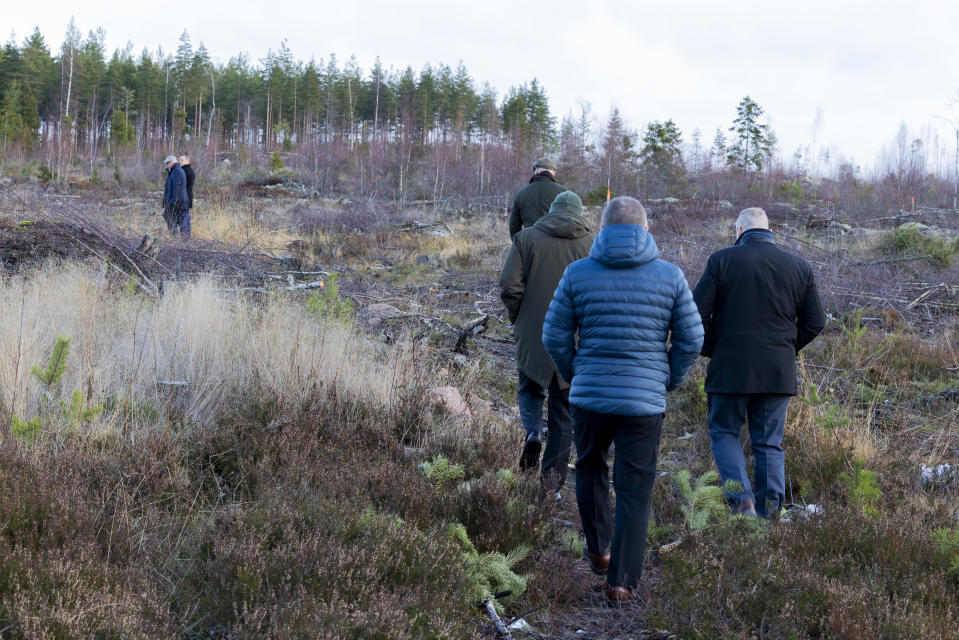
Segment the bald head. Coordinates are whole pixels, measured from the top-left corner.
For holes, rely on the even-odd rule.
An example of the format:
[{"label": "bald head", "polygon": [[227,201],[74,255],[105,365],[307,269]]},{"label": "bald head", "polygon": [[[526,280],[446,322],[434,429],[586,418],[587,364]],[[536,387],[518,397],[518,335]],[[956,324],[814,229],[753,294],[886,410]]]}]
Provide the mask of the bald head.
[{"label": "bald head", "polygon": [[767,215],[763,209],[758,207],[751,207],[741,211],[736,221],[737,237],[745,231],[752,229],[769,229],[769,224]]},{"label": "bald head", "polygon": [[621,196],[611,200],[603,211],[601,225],[604,228],[611,225],[618,224],[635,224],[648,229],[648,224],[646,211],[643,206],[637,199],[626,196]]}]

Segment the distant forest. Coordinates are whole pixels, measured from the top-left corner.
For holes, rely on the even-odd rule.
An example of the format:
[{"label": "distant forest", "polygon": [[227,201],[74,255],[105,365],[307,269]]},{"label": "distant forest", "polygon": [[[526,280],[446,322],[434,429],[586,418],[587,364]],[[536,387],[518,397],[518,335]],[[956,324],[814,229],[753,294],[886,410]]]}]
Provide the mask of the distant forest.
[{"label": "distant forest", "polygon": [[535,78],[500,95],[487,83],[479,84],[464,66],[428,65],[419,70],[385,68],[379,58],[370,70],[361,69],[354,58],[295,61],[285,42],[256,63],[241,53],[220,65],[184,31],[175,52],[133,52],[132,44],[107,56],[104,30],[90,31],[85,39],[71,18],[60,51],[54,55],[37,29],[19,45],[12,37],[0,50],[0,150],[7,174],[31,175],[46,182],[81,176],[125,182],[158,180],[160,155],[191,153],[197,171],[210,173],[226,159],[239,175],[282,170],[325,194],[388,198],[403,201],[474,199],[500,206],[538,155],[553,154],[560,166],[559,179],[593,203],[605,201],[608,192],[650,198],[761,198],[794,201],[818,200],[844,210],[904,208],[912,203],[953,207],[958,177],[945,144],[912,137],[903,125],[870,175],[809,145],[785,159],[759,105],[748,96],[729,108],[732,120],[705,138],[699,130],[685,135],[668,117],[647,123],[640,132],[629,128],[616,107],[599,119],[587,103],[558,120],[551,111],[546,90]]}]

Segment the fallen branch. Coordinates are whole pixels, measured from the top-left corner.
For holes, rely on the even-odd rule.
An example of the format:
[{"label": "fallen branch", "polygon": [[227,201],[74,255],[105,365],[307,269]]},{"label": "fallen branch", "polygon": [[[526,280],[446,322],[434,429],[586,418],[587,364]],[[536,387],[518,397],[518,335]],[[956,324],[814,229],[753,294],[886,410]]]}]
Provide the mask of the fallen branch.
[{"label": "fallen branch", "polygon": [[283,290],[289,291],[311,289],[322,288],[325,286],[325,282],[322,280],[318,280],[313,282],[300,284],[284,287]]},{"label": "fallen branch", "polygon": [[496,633],[496,637],[502,640],[513,640],[507,628],[495,610],[495,608],[491,600],[487,598],[479,603],[479,607],[485,611],[490,618],[494,626]]},{"label": "fallen branch", "polygon": [[474,336],[486,330],[486,326],[491,317],[488,313],[482,317],[472,322],[460,332],[455,345],[453,351],[457,353],[464,353],[466,340],[471,336]]},{"label": "fallen branch", "polygon": [[945,283],[940,283],[942,284],[932,286],[922,293],[905,307],[910,310],[929,297],[944,288],[948,291],[950,287]]},{"label": "fallen branch", "polygon": [[659,548],[659,552],[662,556],[674,550],[680,546],[685,538],[681,537],[676,540],[672,542],[663,545]]},{"label": "fallen branch", "polygon": [[874,218],[870,218],[866,220],[866,222],[879,221],[890,221],[913,217],[921,216],[924,213],[921,210],[916,212],[907,213],[891,216],[886,216]]},{"label": "fallen branch", "polygon": [[932,256],[926,255],[921,255],[919,256],[913,256],[901,258],[887,259],[883,259],[865,262],[859,262],[849,263],[850,266],[869,266],[881,264],[887,264],[907,262],[929,259],[933,259]]}]

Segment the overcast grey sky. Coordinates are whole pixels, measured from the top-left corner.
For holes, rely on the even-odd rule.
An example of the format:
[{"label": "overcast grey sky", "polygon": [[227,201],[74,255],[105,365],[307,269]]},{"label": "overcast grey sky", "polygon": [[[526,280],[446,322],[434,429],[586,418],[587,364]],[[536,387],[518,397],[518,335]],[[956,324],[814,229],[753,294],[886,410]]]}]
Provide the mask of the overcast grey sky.
[{"label": "overcast grey sky", "polygon": [[748,94],[765,109],[787,161],[801,144],[831,149],[865,167],[874,165],[881,149],[889,144],[904,121],[914,138],[936,128],[951,161],[955,143],[954,128],[941,121],[959,88],[959,50],[954,32],[959,24],[959,4],[944,1],[810,0],[800,3],[747,0],[716,2],[705,0],[608,0],[539,2],[491,0],[480,2],[413,0],[386,2],[378,0],[255,2],[198,1],[141,3],[107,0],[82,3],[50,0],[41,3],[5,3],[0,23],[4,38],[14,29],[18,44],[37,26],[53,51],[58,51],[71,14],[84,36],[97,27],[105,29],[108,54],[130,42],[138,54],[142,49],[174,51],[183,30],[187,30],[195,47],[202,41],[218,62],[244,51],[255,61],[286,39],[296,59],[325,59],[333,52],[342,63],[353,54],[366,72],[378,54],[387,68],[463,62],[479,85],[486,80],[502,95],[509,87],[537,78],[545,88],[557,119],[586,100],[601,123],[615,104],[633,129],[641,129],[651,120],[674,119],[688,142],[698,126],[708,147],[717,127],[729,128],[740,98]]}]

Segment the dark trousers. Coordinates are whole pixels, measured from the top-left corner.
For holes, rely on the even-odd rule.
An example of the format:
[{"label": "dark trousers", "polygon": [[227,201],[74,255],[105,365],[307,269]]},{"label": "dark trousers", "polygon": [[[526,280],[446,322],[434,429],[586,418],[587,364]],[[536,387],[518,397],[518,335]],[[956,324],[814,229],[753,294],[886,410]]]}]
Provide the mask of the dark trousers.
[{"label": "dark trousers", "polygon": [[164,210],[163,217],[169,230],[175,233],[179,233],[188,239],[191,234],[191,218],[189,209],[177,209],[173,207],[168,207]]},{"label": "dark trousers", "polygon": [[180,233],[186,238],[190,238],[191,234],[191,217],[190,210],[187,209],[182,211],[177,225],[176,226]]},{"label": "dark trousers", "polygon": [[[651,497],[654,482],[663,415],[643,416],[623,416],[597,413],[573,407],[574,432],[578,456],[576,466],[576,497],[587,545],[591,553],[602,554],[610,549],[611,557],[607,578],[608,584],[632,589],[637,586],[643,567]],[[608,453],[611,442],[615,444],[615,456],[613,468],[613,484],[616,494],[615,529],[613,523],[608,475]]]},{"label": "dark trousers", "polygon": [[528,436],[534,433],[541,436],[543,425],[543,406],[548,396],[546,426],[548,430],[542,462],[541,471],[542,477],[558,490],[564,484],[567,474],[572,438],[572,431],[569,403],[569,388],[561,389],[558,382],[558,377],[554,374],[549,387],[545,388],[519,370],[518,401],[521,419]]},{"label": "dark trousers", "polygon": [[[728,498],[737,502],[748,497],[754,498],[757,515],[765,517],[778,512],[783,503],[785,490],[784,456],[782,443],[785,420],[790,396],[778,394],[722,394],[710,393],[707,397],[709,428],[712,450],[722,481],[734,480],[742,485],[742,494],[728,494]],[[746,460],[739,440],[743,425],[748,421],[751,446],[754,462],[754,484],[751,485],[746,469]],[[767,507],[767,500],[772,504]]]}]

